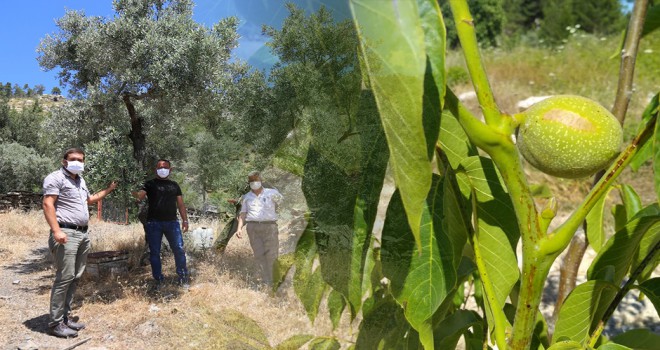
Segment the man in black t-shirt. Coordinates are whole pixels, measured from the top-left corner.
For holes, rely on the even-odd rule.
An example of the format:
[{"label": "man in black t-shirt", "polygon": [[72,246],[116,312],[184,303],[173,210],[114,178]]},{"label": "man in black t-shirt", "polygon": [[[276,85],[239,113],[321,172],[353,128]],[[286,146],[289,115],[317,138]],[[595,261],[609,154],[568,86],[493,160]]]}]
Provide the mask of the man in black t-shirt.
[{"label": "man in black t-shirt", "polygon": [[[145,226],[146,237],[150,252],[150,261],[153,277],[159,287],[163,279],[160,253],[163,234],[166,238],[173,252],[180,285],[187,289],[189,285],[189,281],[185,253],[183,246],[182,232],[188,231],[188,222],[186,209],[184,204],[181,190],[178,184],[168,178],[171,170],[171,164],[168,160],[162,159],[157,162],[155,178],[146,182],[141,190],[137,192],[137,199],[142,200],[147,196],[148,204],[148,212]],[[180,228],[177,216],[177,208],[182,220]]]}]

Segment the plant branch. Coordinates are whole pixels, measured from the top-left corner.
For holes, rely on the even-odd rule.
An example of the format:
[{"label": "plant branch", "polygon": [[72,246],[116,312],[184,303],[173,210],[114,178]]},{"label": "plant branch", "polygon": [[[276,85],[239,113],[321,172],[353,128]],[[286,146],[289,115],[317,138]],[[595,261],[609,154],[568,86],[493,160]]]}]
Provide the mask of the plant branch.
[{"label": "plant branch", "polygon": [[594,347],[603,330],[605,325],[608,321],[624,297],[628,292],[633,287],[634,283],[648,265],[648,264],[652,262],[656,254],[660,249],[660,242],[656,242],[655,246],[651,249],[644,259],[640,263],[623,286],[617,293],[607,309],[601,318],[589,341],[589,346]]},{"label": "plant branch", "polygon": [[478,147],[483,149],[489,151],[501,144],[506,140],[502,135],[497,133],[490,127],[484,124],[479,120],[468,110],[463,106],[453,92],[449,89],[447,89],[445,99],[445,108],[451,112],[458,120],[463,129],[470,140],[473,143]]},{"label": "plant branch", "polygon": [[476,36],[474,21],[470,13],[466,0],[449,0],[450,5],[458,35],[464,54],[468,70],[487,124],[500,129],[503,119],[495,102],[492,90],[489,83],[485,70],[480,57]]},{"label": "plant branch", "polygon": [[611,111],[623,126],[624,120],[633,91],[632,86],[634,75],[635,64],[647,11],[649,2],[646,0],[637,0],[634,4],[632,13],[621,55],[621,59],[616,97]]},{"label": "plant branch", "polygon": [[541,242],[540,248],[542,253],[546,255],[557,255],[566,248],[577,229],[584,220],[589,212],[600,198],[607,193],[607,189],[611,186],[624,169],[632,159],[639,149],[652,135],[657,121],[657,113],[646,125],[644,129],[633,139],[631,143],[615,160],[605,174],[592,188],[585,199],[580,205],[563,224]]}]

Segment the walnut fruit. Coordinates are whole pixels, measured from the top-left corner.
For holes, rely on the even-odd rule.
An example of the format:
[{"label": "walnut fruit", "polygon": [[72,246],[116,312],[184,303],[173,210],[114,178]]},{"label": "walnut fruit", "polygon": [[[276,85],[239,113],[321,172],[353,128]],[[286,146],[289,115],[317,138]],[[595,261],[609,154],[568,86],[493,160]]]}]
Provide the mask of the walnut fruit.
[{"label": "walnut fruit", "polygon": [[608,166],[619,153],[623,139],[622,129],[617,119],[606,109],[596,102],[580,96],[558,95],[546,99],[533,105],[518,115],[521,122],[518,129],[516,142],[520,152],[527,161],[538,169],[549,175],[566,178],[575,178],[586,177]]}]

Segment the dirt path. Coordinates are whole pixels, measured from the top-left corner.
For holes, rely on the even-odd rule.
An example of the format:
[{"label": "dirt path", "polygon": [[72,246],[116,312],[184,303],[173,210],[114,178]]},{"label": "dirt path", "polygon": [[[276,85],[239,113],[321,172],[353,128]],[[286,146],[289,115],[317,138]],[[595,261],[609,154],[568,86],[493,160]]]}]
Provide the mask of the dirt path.
[{"label": "dirt path", "polygon": [[[0,310],[2,310],[1,322],[3,326],[0,332],[2,349],[63,349],[83,339],[58,339],[47,334],[47,328],[48,318],[47,307],[54,274],[51,263],[47,258],[47,248],[44,240],[40,242],[31,239],[32,246],[37,247],[25,255],[16,257],[2,264],[0,268]],[[9,248],[4,246],[4,250]]]}]

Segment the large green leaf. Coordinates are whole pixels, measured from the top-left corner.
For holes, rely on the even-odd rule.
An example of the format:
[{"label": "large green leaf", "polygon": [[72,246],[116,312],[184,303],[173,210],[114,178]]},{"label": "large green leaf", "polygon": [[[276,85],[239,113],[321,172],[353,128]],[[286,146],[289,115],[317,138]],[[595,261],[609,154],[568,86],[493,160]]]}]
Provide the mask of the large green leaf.
[{"label": "large green leaf", "polygon": [[[382,236],[381,256],[384,275],[391,279],[391,290],[396,299],[404,308],[406,317],[414,328],[423,336],[427,337],[428,323],[432,316],[454,287],[456,283],[456,268],[454,261],[452,242],[442,229],[443,201],[443,180],[435,175],[429,198],[422,217],[421,238],[421,251],[415,246],[406,223],[400,192],[395,192],[390,201]],[[430,338],[425,338],[426,343]]]},{"label": "large green leaf", "polygon": [[647,234],[657,235],[660,230],[660,216],[645,216],[630,221],[625,227],[614,234],[606,243],[594,260],[588,270],[587,276],[589,280],[605,279],[604,275],[614,270],[613,278],[612,282],[616,284],[620,283],[628,272],[633,262],[634,256],[644,235]]},{"label": "large green leaf", "polygon": [[643,208],[641,199],[632,186],[625,184],[619,185],[620,194],[623,204],[626,210],[627,220],[629,221]]},{"label": "large green leaf", "polygon": [[607,343],[602,345],[597,348],[599,350],[632,350],[634,349],[625,346],[614,343]]},{"label": "large green leaf", "polygon": [[[453,267],[458,270],[461,262],[463,249],[471,232],[470,229],[471,225],[469,221],[471,210],[460,192],[455,174],[451,171],[448,171],[444,183],[443,219],[439,221],[442,226],[442,233],[446,234],[453,250],[451,254],[453,257]],[[439,214],[434,211],[434,217]]]},{"label": "large green leaf", "polygon": [[568,340],[564,340],[553,344],[548,350],[584,350],[584,348],[579,342]]},{"label": "large green leaf", "polygon": [[599,319],[604,311],[602,305],[608,305],[613,299],[618,290],[616,286],[604,281],[589,281],[576,287],[568,296],[562,306],[557,320],[553,337],[553,344],[565,340],[569,340],[583,343],[589,336],[590,329],[593,320]]},{"label": "large green leaf", "polygon": [[236,310],[230,309],[225,309],[218,315],[217,320],[222,326],[223,330],[219,330],[227,333],[231,339],[225,347],[229,348],[269,349],[270,345],[267,337],[264,331],[256,321]]},{"label": "large green leaf", "polygon": [[401,307],[391,297],[383,296],[370,312],[364,315],[364,320],[360,323],[360,327],[356,343],[356,349],[389,349],[416,350],[421,348],[421,344],[417,333],[406,320]]},{"label": "large green leaf", "polygon": [[603,220],[605,203],[608,195],[613,189],[609,188],[587,215],[586,220],[586,232],[589,244],[597,253],[605,242],[605,236],[603,228],[604,222]]},{"label": "large green leaf", "polygon": [[292,336],[276,346],[274,350],[295,350],[299,349],[309,341],[315,337],[311,335],[301,334],[296,335]]},{"label": "large green leaf", "polygon": [[426,70],[424,80],[423,109],[423,122],[425,135],[427,146],[427,155],[429,159],[433,158],[438,137],[438,133],[440,126],[440,118],[444,101],[444,95],[446,90],[445,63],[446,37],[446,31],[438,3],[434,0],[417,0],[418,9],[422,27],[424,32],[424,36],[426,55]]},{"label": "large green leaf", "polygon": [[656,247],[660,242],[660,234],[656,231],[653,233],[650,229],[644,236],[640,242],[639,246],[635,253],[631,267],[631,271],[635,271],[637,268],[649,254],[655,254],[643,269],[641,274],[637,278],[637,282],[641,283],[649,278],[652,274],[660,261],[660,254],[655,250],[659,249]]},{"label": "large green leaf", "polygon": [[491,159],[480,157],[471,157],[462,162],[457,177],[461,191],[466,198],[470,198],[473,188],[477,198],[477,212],[479,231],[474,233],[478,236],[478,242],[490,281],[493,285],[496,299],[502,307],[507,297],[520,275],[515,254],[515,250],[519,237],[519,233],[516,216],[508,195],[502,186],[500,177]]},{"label": "large green leaf", "polygon": [[314,339],[310,342],[308,346],[309,350],[338,350],[342,347],[339,342],[336,338],[330,337],[319,337]]},{"label": "large green leaf", "polygon": [[357,191],[356,180],[341,167],[324,154],[320,153],[314,145],[310,145],[308,151],[302,183],[302,189],[308,206],[312,214],[315,226],[313,231],[315,244],[320,264],[320,272],[323,278],[331,287],[344,295],[348,295],[348,287],[352,261],[351,257],[355,239],[364,239],[364,236],[355,236],[353,230],[355,202]]},{"label": "large green leaf", "polygon": [[439,4],[436,0],[417,0],[418,9],[422,27],[424,32],[425,46],[428,62],[428,66],[432,67],[433,77],[437,88],[439,100],[435,102],[441,111],[442,109],[446,87],[445,55],[446,53],[446,30]]},{"label": "large green leaf", "polygon": [[327,298],[327,302],[331,320],[334,330],[338,327],[341,316],[346,306],[346,302],[342,294],[334,290],[331,290]]},{"label": "large green leaf", "polygon": [[660,277],[656,277],[643,282],[638,286],[639,290],[643,292],[649,299],[653,304],[656,310],[656,314],[660,314]]},{"label": "large green leaf", "polygon": [[420,245],[420,224],[427,194],[431,186],[432,169],[428,153],[422,110],[426,61],[425,43],[416,2],[406,1],[375,2],[368,0],[351,0],[350,5],[360,38],[360,45],[369,75],[370,83],[375,95],[390,150],[391,165],[397,186],[401,192],[409,223],[418,246]]},{"label": "large green leaf", "polygon": [[314,223],[311,219],[297,244],[295,255],[296,267],[293,284],[295,291],[302,303],[312,323],[317,316],[320,303],[327,285],[323,280],[320,268],[314,269],[314,265],[317,255],[317,248],[315,242],[313,229]]},{"label": "large green leaf", "polygon": [[442,114],[440,125],[439,143],[442,150],[446,155],[452,168],[457,169],[462,161],[469,156],[475,156],[479,154],[476,149],[469,141],[465,132],[454,115],[445,110]]},{"label": "large green leaf", "polygon": [[660,27],[660,5],[650,7],[647,11],[646,16],[644,23],[644,26],[642,32],[642,37],[649,34],[656,30]]},{"label": "large green leaf", "polygon": [[434,335],[435,343],[435,349],[455,349],[460,338],[469,328],[473,327],[477,328],[482,326],[483,320],[476,312],[469,310],[458,310],[439,323],[435,328],[436,330]]},{"label": "large green leaf", "polygon": [[618,335],[611,339],[612,342],[618,344],[634,349],[639,350],[653,350],[657,349],[660,342],[660,335],[653,332],[648,329],[634,329]]},{"label": "large green leaf", "polygon": [[[656,116],[655,128],[653,136],[651,140],[653,152],[652,151],[653,162],[654,182],[656,193],[656,199],[660,200],[660,121],[659,123]],[[659,113],[656,111],[656,115]]]},{"label": "large green leaf", "polygon": [[382,126],[379,122],[373,94],[369,91],[363,91],[356,123],[357,128],[360,132],[362,159],[364,159],[359,187],[353,213],[353,223],[354,231],[352,239],[352,247],[350,273],[348,281],[348,293],[347,298],[351,306],[352,317],[356,316],[360,309],[363,298],[371,293],[372,286],[370,277],[374,264],[372,232],[377,213],[379,201],[389,157],[387,144]]},{"label": "large green leaf", "polygon": [[[649,140],[642,145],[638,145],[639,150],[637,152],[630,161],[630,165],[633,171],[637,171],[648,160],[653,158],[654,154],[653,141]],[[642,118],[638,132],[641,132],[652,119],[658,116],[660,105],[660,94],[656,94],[650,101],[642,115]]]}]

